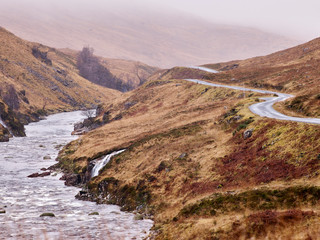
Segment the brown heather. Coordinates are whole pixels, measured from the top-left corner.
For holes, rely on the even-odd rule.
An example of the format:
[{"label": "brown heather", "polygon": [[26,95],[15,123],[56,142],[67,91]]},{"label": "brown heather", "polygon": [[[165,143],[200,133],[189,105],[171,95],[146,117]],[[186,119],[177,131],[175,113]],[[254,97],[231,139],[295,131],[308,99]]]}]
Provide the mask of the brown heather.
[{"label": "brown heather", "polygon": [[[301,217],[292,216],[293,220],[283,229],[279,227],[270,236],[281,236],[289,240],[288,233],[294,226],[301,230],[306,223],[311,225],[303,232],[293,231],[299,240],[301,236],[314,238],[318,232],[318,192],[303,186],[319,186],[319,166],[318,155],[320,151],[319,126],[291,123],[261,118],[250,113],[248,106],[256,101],[258,94],[247,94],[244,99],[241,92],[219,88],[212,88],[179,80],[171,80],[172,76],[186,77],[181,69],[174,69],[160,74],[163,80],[152,80],[132,92],[127,93],[112,103],[103,106],[110,119],[117,119],[85,135],[71,144],[60,153],[60,160],[67,168],[76,170],[78,173],[85,172],[89,161],[114,150],[126,148],[125,152],[116,157],[106,166],[101,174],[87,183],[92,194],[98,194],[98,189],[105,189],[99,194],[112,196],[110,202],[122,205],[123,209],[132,210],[138,208],[146,214],[153,214],[155,222],[154,229],[155,239],[207,239],[245,239],[251,237],[261,238],[271,234],[272,227],[263,221],[257,221],[261,230],[253,231],[247,217],[269,207],[277,212],[287,211],[293,208],[290,216],[296,213]],[[229,199],[231,211],[223,210],[217,215],[211,205],[204,204],[207,198],[221,193],[222,199]],[[190,211],[187,217],[183,216],[184,209],[194,204],[208,214],[200,215],[195,211]],[[240,203],[236,200],[242,196],[249,196],[250,204],[237,208]],[[243,132],[249,128],[254,128],[253,137],[243,140]],[[281,213],[275,215],[276,227],[284,223]],[[270,206],[268,194],[274,195],[275,202]],[[312,214],[300,213],[307,208],[312,209]],[[188,74],[200,75],[199,71],[188,70]],[[276,198],[278,189],[282,193],[281,198]],[[260,189],[258,194],[250,191],[254,189]],[[290,201],[298,201],[298,205],[292,205]],[[306,144],[306,138],[313,139]],[[297,191],[302,194],[295,198]]]},{"label": "brown heather", "polygon": [[[26,42],[1,29],[1,65],[0,80],[2,84],[14,86],[16,92],[2,89],[15,104],[16,94],[20,100],[19,112],[26,113],[44,109],[49,113],[77,108],[103,102],[103,110],[96,120],[101,122],[106,121],[104,125],[82,136],[77,140],[67,145],[59,154],[60,166],[83,176],[86,172],[90,161],[115,150],[126,148],[126,151],[112,159],[99,175],[86,184],[92,195],[110,196],[110,202],[120,204],[126,211],[135,209],[154,218],[153,239],[317,239],[319,235],[319,191],[320,130],[319,126],[265,119],[254,115],[247,109],[249,105],[258,101],[259,94],[247,94],[243,97],[242,92],[190,83],[180,79],[194,77],[230,84],[276,90],[296,94],[297,98],[277,106],[281,111],[303,115],[319,116],[319,39],[298,47],[264,57],[210,65],[222,71],[218,74],[204,74],[198,70],[181,68],[159,71],[140,87],[133,91],[121,95],[115,91],[99,87],[80,77],[75,69],[75,57],[38,44]],[[244,140],[243,132],[250,128],[254,129],[252,137]],[[0,103],[7,113],[8,106]]]},{"label": "brown heather", "polygon": [[211,64],[205,65],[223,71],[218,74],[207,74],[205,78],[217,82],[221,82],[225,83],[250,87],[267,89],[285,92],[296,95],[296,97],[284,103],[278,103],[277,108],[288,114],[300,116],[320,116],[320,80],[319,76],[320,62],[320,37],[307,43],[282,51],[265,56],[252,58],[246,60],[229,62],[217,64]]}]

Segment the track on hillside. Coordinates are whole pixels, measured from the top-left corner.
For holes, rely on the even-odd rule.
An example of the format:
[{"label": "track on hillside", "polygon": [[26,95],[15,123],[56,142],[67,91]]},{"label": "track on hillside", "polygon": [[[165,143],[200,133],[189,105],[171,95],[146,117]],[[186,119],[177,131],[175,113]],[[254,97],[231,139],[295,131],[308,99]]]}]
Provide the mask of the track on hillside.
[{"label": "track on hillside", "polygon": [[[214,87],[219,87],[233,89],[242,91],[246,91],[255,92],[274,95],[274,97],[267,97],[259,98],[265,101],[251,105],[249,108],[253,113],[258,115],[262,117],[266,117],[281,120],[307,123],[314,124],[320,124],[320,118],[304,118],[288,116],[281,113],[277,111],[273,108],[273,105],[278,102],[284,101],[290,98],[295,97],[293,95],[282,93],[271,91],[256,89],[245,88],[243,87],[226,85],[211,83],[202,80],[194,79],[184,79],[187,81]],[[217,73],[219,72],[212,69],[201,67],[191,67],[189,68],[197,69],[211,73]]]}]

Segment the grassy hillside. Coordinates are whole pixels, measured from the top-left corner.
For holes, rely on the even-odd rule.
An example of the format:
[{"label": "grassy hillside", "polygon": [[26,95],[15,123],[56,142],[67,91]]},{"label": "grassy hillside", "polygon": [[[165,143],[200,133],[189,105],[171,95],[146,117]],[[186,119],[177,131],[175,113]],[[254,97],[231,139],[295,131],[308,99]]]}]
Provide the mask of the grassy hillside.
[{"label": "grassy hillside", "polygon": [[0,28],[0,110],[1,118],[15,135],[20,136],[24,136],[23,125],[31,121],[38,120],[41,115],[62,111],[68,111],[83,108],[87,108],[95,106],[102,102],[108,101],[120,95],[119,92],[96,85],[79,76],[78,71],[74,63],[74,59],[55,49],[38,44],[25,41],[19,38],[2,28]]},{"label": "grassy hillside", "polygon": [[[98,58],[101,64],[111,72],[111,74],[133,89],[137,88],[138,86],[142,84],[152,75],[159,70],[159,69],[140,62],[121,59],[114,59],[99,57]],[[59,49],[64,53],[70,56],[74,59],[74,64],[76,64],[76,60],[79,52],[69,49]]]},{"label": "grassy hillside", "polygon": [[301,116],[320,116],[320,80],[319,76],[320,70],[320,39],[318,38],[309,42],[290,49],[275,53],[267,56],[248,59],[241,61],[237,61],[215,64],[208,64],[207,66],[221,71],[221,73],[213,75],[207,74],[204,78],[212,81],[251,87],[277,90],[294,94],[297,96],[293,99],[291,99],[285,103],[279,103],[278,108],[282,111]]},{"label": "grassy hillside", "polygon": [[[247,109],[250,104],[259,101],[257,93],[248,94],[244,97],[242,92],[190,83],[176,78],[207,77],[203,72],[192,69],[176,68],[158,73],[151,80],[132,92],[125,94],[115,102],[104,105],[104,109],[96,121],[105,123],[102,127],[92,131],[66,146],[59,154],[59,166],[69,173],[67,180],[73,184],[85,185],[84,190],[76,197],[86,200],[117,204],[124,210],[134,211],[140,216],[148,216],[153,218],[155,222],[153,233],[155,239],[226,239],[265,239],[266,235],[271,238],[294,239],[315,239],[319,234],[319,208],[320,188],[319,184],[320,134],[319,126],[265,119],[254,115]],[[116,150],[126,149],[126,151],[115,157],[105,166],[99,176],[90,179],[92,161]],[[252,136],[244,139],[244,131],[252,129]]]}]

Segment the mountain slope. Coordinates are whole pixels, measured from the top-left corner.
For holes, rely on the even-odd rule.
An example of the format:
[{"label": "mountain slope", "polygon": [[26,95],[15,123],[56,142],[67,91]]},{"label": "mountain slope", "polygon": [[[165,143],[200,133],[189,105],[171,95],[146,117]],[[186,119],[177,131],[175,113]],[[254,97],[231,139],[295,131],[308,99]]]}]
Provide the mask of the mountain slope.
[{"label": "mountain slope", "polygon": [[[261,118],[248,111],[248,106],[259,101],[260,94],[255,93],[244,95],[242,91],[209,87],[181,80],[180,78],[211,77],[203,72],[195,69],[175,68],[157,73],[149,82],[111,103],[105,103],[104,107],[96,121],[103,122],[103,126],[83,136],[66,146],[59,154],[59,165],[66,173],[66,184],[85,186],[76,198],[104,203],[118,204],[125,210],[135,211],[144,216],[153,218],[155,222],[153,233],[155,239],[201,239],[264,239],[268,236],[273,239],[315,239],[319,234],[319,206],[320,187],[319,183],[320,135],[319,126]],[[103,168],[97,177],[91,178],[91,173],[94,163],[109,153],[122,149],[127,150],[115,157]],[[244,132],[251,132],[250,137],[245,137]]]},{"label": "mountain slope", "polygon": [[77,3],[77,7],[63,8],[57,3],[40,4],[31,0],[22,2],[13,0],[1,3],[2,13],[0,17],[1,24],[23,38],[59,48],[68,48],[81,50],[83,46],[90,45],[96,50],[96,54],[109,58],[127,59],[136,60],[160,67],[185,66],[201,63],[227,61],[233,59],[242,59],[254,56],[262,55],[295,45],[298,42],[273,34],[267,33],[254,29],[236,26],[230,26],[215,24],[174,11],[149,9],[148,6],[126,6],[114,7],[111,3],[110,7],[101,6],[99,10],[93,9],[82,2]]},{"label": "mountain slope", "polygon": [[[295,99],[291,99],[284,103],[279,103],[277,106],[290,115],[307,116],[320,116],[320,80],[319,76],[320,62],[320,37],[307,43],[285,50],[261,57],[257,57],[239,61],[235,61],[204,65],[220,71],[218,74],[209,74],[207,73],[199,74],[198,77],[217,82],[257,88],[272,89],[296,95]],[[178,69],[173,69],[167,73],[161,78],[166,79],[172,75],[175,77],[182,78],[187,75],[187,70],[179,69],[182,74],[178,75]]]},{"label": "mountain slope", "polygon": [[38,44],[25,41],[19,38],[0,27],[0,110],[2,120],[5,122],[14,135],[24,135],[21,123],[25,124],[33,120],[37,120],[42,115],[60,111],[64,111],[92,107],[100,103],[114,98],[119,96],[119,92],[96,85],[79,76],[73,59],[55,49]]},{"label": "mountain slope", "polygon": [[[121,80],[122,82],[130,87],[130,89],[134,89],[145,82],[149,77],[159,70],[159,69],[137,61],[133,61],[121,59],[115,59],[105,58],[97,56],[101,65],[108,69],[112,75]],[[61,49],[59,50],[76,60],[78,56],[79,52],[69,49]],[[76,61],[73,62],[76,64]]]}]

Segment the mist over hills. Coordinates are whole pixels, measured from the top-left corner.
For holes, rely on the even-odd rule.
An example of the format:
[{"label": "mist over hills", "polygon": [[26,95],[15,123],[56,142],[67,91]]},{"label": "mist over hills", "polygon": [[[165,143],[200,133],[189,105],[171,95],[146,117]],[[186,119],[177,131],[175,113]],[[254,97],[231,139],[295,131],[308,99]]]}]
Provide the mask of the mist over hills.
[{"label": "mist over hills", "polygon": [[0,19],[2,25],[17,35],[25,39],[38,42],[58,48],[68,48],[79,50],[85,45],[89,45],[95,49],[95,53],[104,57],[136,60],[160,67],[170,67],[178,65],[187,65],[226,61],[236,59],[241,59],[269,53],[296,45],[296,41],[284,37],[250,28],[213,24],[206,21],[183,13],[159,9],[155,10],[148,7],[134,6],[121,7],[112,5],[108,7],[104,4],[98,9],[85,5],[83,1],[79,1],[76,8],[71,6],[72,1],[67,3],[65,8],[60,3],[50,5],[33,0],[21,2],[16,1],[0,2],[2,12]]}]

